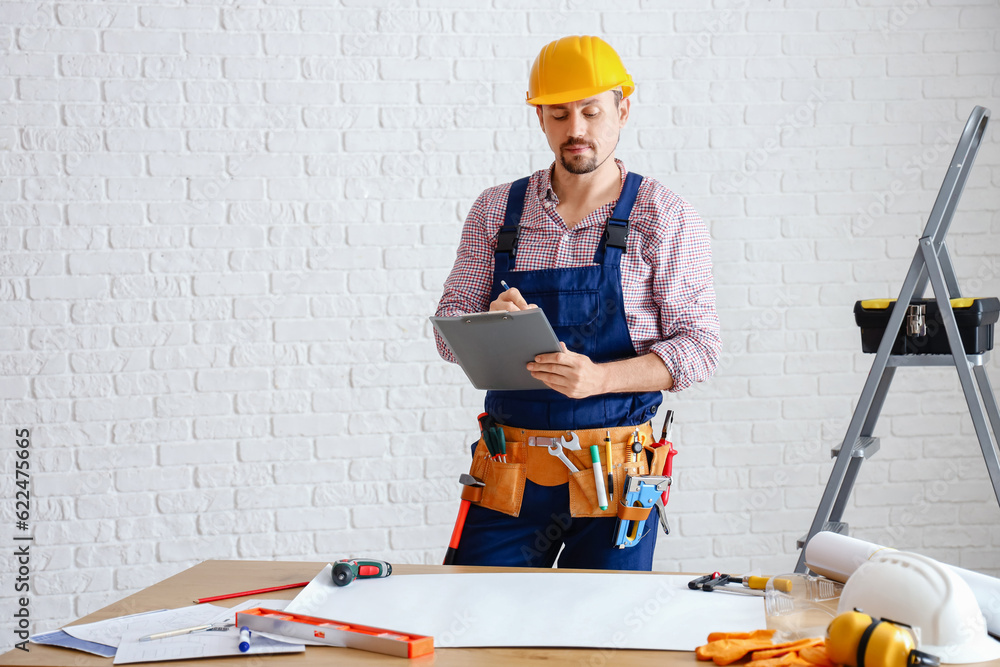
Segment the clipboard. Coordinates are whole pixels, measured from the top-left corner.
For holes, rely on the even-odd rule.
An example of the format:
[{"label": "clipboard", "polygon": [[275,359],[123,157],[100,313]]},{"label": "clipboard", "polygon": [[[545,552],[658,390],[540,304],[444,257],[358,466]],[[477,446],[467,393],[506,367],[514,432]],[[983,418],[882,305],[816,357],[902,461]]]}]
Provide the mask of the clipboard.
[{"label": "clipboard", "polygon": [[451,317],[433,316],[429,318],[456,358],[459,364],[475,388],[489,390],[524,390],[549,389],[545,384],[531,376],[524,365],[534,359],[535,355],[562,351],[559,341],[542,309],[532,308],[519,311],[498,311]]}]

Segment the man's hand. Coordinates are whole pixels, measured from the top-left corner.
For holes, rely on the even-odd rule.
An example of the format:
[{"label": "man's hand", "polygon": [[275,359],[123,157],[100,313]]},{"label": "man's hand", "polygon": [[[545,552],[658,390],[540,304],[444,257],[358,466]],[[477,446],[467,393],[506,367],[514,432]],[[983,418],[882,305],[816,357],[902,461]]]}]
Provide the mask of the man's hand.
[{"label": "man's hand", "polygon": [[670,390],[673,385],[673,378],[662,360],[655,354],[649,353],[636,357],[596,364],[587,356],[567,350],[564,343],[560,343],[564,352],[536,355],[535,360],[526,365],[532,376],[540,380],[550,388],[572,398],[580,398],[607,393],[660,391]]},{"label": "man's hand", "polygon": [[515,288],[511,288],[500,293],[497,299],[490,304],[489,311],[514,311],[525,310],[531,308],[538,308],[533,304],[528,304],[519,291]]},{"label": "man's hand", "polygon": [[563,352],[537,355],[534,361],[527,364],[527,368],[533,377],[540,380],[550,388],[572,398],[582,398],[606,392],[604,388],[605,373],[601,365],[595,364],[587,356],[567,350],[565,343],[560,343]]}]

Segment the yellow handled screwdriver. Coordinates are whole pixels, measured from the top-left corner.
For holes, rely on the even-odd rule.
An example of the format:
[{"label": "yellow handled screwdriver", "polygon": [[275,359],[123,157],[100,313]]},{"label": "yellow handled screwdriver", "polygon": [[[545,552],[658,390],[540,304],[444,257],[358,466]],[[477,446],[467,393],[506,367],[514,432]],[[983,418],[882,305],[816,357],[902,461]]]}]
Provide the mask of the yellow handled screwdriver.
[{"label": "yellow handled screwdriver", "polygon": [[[718,587],[724,586],[728,584],[738,584],[753,590],[765,590],[768,581],[772,579],[771,577],[744,575],[745,576],[733,575],[721,575],[703,583],[699,586],[705,591],[711,591]],[[789,579],[779,578],[774,578],[774,583],[773,587],[778,590],[786,593],[791,591],[792,583]]]},{"label": "yellow handled screwdriver", "polygon": [[790,592],[792,587],[792,583],[789,579],[746,575],[741,578],[739,577],[731,578],[729,583],[736,583],[741,584],[745,587],[756,590],[765,590],[767,582],[773,579],[773,587],[777,590],[783,592]]}]

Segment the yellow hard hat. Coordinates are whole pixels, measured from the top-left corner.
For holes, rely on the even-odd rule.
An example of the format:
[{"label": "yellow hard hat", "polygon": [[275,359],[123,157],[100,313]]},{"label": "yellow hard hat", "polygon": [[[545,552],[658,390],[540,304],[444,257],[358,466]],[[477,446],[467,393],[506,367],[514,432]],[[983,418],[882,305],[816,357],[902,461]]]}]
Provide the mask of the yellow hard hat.
[{"label": "yellow hard hat", "polygon": [[600,38],[592,36],[569,36],[554,41],[544,47],[535,60],[531,69],[527,94],[527,103],[532,105],[559,104],[584,99],[620,86],[624,97],[628,97],[636,87],[618,55],[613,48]]}]

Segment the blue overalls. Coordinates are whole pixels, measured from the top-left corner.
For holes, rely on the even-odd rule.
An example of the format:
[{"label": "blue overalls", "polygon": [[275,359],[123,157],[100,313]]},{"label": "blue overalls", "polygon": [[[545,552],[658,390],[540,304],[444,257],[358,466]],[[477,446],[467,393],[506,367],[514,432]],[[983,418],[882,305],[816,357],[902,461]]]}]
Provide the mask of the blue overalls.
[{"label": "blue overalls", "polygon": [[[629,216],[643,176],[629,172],[591,266],[524,271],[513,270],[519,225],[529,179],[524,178],[512,183],[503,224],[498,236],[491,302],[501,293],[501,279],[518,289],[527,301],[543,309],[558,337],[570,350],[587,356],[597,364],[636,356],[625,316],[621,283],[620,258],[626,246]],[[558,554],[560,568],[650,570],[658,523],[657,507],[653,508],[646,523],[648,532],[638,545],[624,549],[613,548],[615,517],[584,518],[570,517],[567,485],[542,486],[527,480],[518,518],[474,505],[470,508],[454,564],[541,567],[552,567]],[[637,425],[651,420],[662,399],[660,392],[616,393],[573,399],[551,389],[523,391],[488,391],[484,408],[498,423],[536,430],[571,430]]]}]

